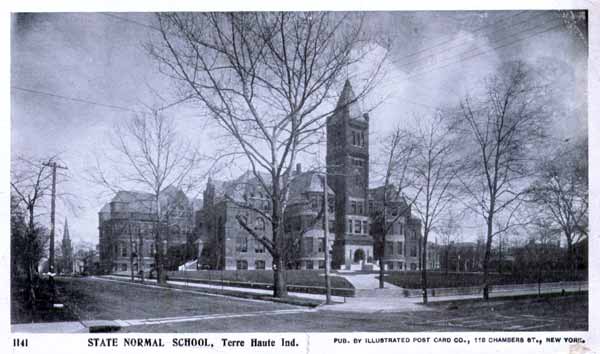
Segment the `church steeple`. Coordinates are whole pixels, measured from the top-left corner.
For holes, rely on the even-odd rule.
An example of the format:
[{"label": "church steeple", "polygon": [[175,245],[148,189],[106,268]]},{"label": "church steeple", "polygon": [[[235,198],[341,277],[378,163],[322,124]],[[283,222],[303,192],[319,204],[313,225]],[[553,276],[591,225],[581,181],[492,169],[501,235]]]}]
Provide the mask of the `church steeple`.
[{"label": "church steeple", "polygon": [[62,250],[62,264],[60,272],[64,274],[69,274],[73,272],[73,251],[69,231],[67,218],[65,216],[65,221],[63,231],[63,237],[61,246]]},{"label": "church steeple", "polygon": [[70,236],[68,226],[68,222],[66,217],[65,216],[65,220],[63,232],[63,243],[65,240],[69,240],[70,242]]}]

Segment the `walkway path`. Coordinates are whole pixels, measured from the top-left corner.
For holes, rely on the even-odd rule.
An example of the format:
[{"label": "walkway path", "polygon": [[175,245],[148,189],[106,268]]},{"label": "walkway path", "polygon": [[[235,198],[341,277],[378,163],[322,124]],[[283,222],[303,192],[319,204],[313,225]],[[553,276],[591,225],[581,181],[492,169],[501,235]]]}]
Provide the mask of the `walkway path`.
[{"label": "walkway path", "polygon": [[[347,279],[357,290],[362,289],[375,289],[379,288],[379,282],[377,274],[349,274],[339,273],[338,275],[343,277]],[[385,289],[402,289],[399,287],[388,283],[384,283]]]},{"label": "walkway path", "polygon": [[11,325],[11,331],[15,333],[85,333],[89,332],[88,328],[81,322],[77,321],[72,321],[68,322],[56,322],[36,323],[14,324]]}]

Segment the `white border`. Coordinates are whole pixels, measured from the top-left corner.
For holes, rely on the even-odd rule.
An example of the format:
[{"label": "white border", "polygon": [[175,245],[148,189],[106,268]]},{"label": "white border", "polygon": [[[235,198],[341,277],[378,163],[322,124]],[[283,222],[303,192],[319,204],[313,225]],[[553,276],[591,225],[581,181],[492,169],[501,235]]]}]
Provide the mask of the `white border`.
[{"label": "white border", "polygon": [[[0,174],[0,212],[6,219],[1,225],[0,252],[0,266],[3,271],[0,280],[3,292],[0,303],[1,318],[0,333],[7,335],[6,349],[12,348],[9,338],[16,337],[10,333],[9,273],[10,259],[9,255],[10,245],[8,216],[9,212],[10,121],[10,12],[85,12],[106,11],[123,12],[127,11],[206,10],[231,11],[276,10],[483,10],[538,9],[588,9],[589,26],[588,103],[588,125],[590,148],[590,232],[589,255],[600,254],[600,242],[597,231],[600,225],[598,198],[600,194],[600,130],[599,114],[600,56],[599,43],[600,1],[594,0],[562,1],[520,1],[512,0],[483,2],[474,0],[442,1],[425,0],[396,3],[380,0],[337,0],[333,1],[309,0],[298,2],[231,0],[227,1],[199,2],[181,0],[159,1],[155,0],[143,1],[103,0],[84,1],[43,1],[21,0],[2,5],[4,10],[0,17],[2,60],[6,80],[0,88],[0,95],[3,100],[2,109],[3,117],[0,121],[0,163],[3,168]],[[304,343],[309,343],[310,353],[339,351],[350,352],[451,352],[469,353],[490,352],[525,352],[530,353],[545,352],[587,352],[583,348],[564,345],[513,345],[503,344],[479,346],[406,344],[402,345],[352,345],[348,346],[332,345],[333,337],[357,338],[395,336],[400,334],[371,333],[333,334],[316,334],[260,334],[261,337],[277,337],[282,336],[295,337]],[[134,351],[173,352],[173,348],[135,350],[121,347],[115,349],[101,348],[88,348],[85,343],[90,335],[27,335],[31,342],[28,349],[12,349],[12,351],[25,353],[44,352],[78,353],[85,352],[130,352]],[[600,260],[591,255],[589,264],[590,298],[589,317],[589,332],[574,334],[587,338],[584,347],[600,353],[600,308],[597,295],[600,290]],[[222,337],[249,338],[254,334],[199,334],[217,340]],[[566,335],[564,332],[539,332],[532,335],[538,337]],[[479,334],[485,337],[506,335],[512,336],[518,333],[486,332]],[[179,335],[172,334],[153,335],[168,339]],[[401,332],[401,336],[414,337],[420,334]],[[176,352],[199,352],[198,347]],[[449,333],[433,334],[429,336],[453,336]],[[215,347],[220,353],[225,349]],[[268,352],[280,352],[280,348]],[[468,336],[477,336],[473,331]],[[240,352],[249,352],[248,347]],[[153,337],[147,334],[140,337]],[[125,335],[113,335],[120,338]],[[309,352],[303,349],[298,352]],[[524,333],[526,337],[532,333]]]}]

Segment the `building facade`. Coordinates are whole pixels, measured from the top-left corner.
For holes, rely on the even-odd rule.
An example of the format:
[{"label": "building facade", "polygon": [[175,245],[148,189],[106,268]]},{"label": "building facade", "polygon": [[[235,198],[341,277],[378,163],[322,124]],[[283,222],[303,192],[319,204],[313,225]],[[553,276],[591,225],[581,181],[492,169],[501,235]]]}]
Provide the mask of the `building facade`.
[{"label": "building facade", "polygon": [[[102,273],[151,271],[155,268],[156,245],[157,211],[155,196],[149,193],[126,191],[120,191],[99,211],[99,260]],[[172,187],[168,187],[161,193],[160,208],[162,212],[161,225],[162,250],[166,255],[171,253],[178,255],[179,249],[185,247],[193,242],[193,204],[182,191]],[[176,257],[170,257],[177,263]]]},{"label": "building facade", "polygon": [[387,191],[382,187],[370,189],[368,204],[371,225],[371,235],[375,243],[375,258],[382,261],[384,268],[388,270],[416,270],[420,268],[421,250],[421,221],[412,215],[410,205],[399,195],[394,190],[395,186],[388,186]]},{"label": "building facade", "polygon": [[[288,269],[321,269],[325,268],[324,253],[330,251],[332,269],[378,269],[378,258],[383,257],[383,265],[390,270],[420,270],[421,247],[421,225],[419,219],[414,217],[403,199],[388,201],[388,208],[391,212],[384,224],[378,214],[383,208],[383,187],[369,189],[369,116],[362,113],[350,83],[346,81],[333,115],[327,119],[327,147],[328,199],[329,219],[327,223],[330,244],[325,246],[323,222],[323,174],[312,171],[303,172],[299,164],[294,172],[290,181],[288,202],[284,217],[285,248],[284,253],[285,263]],[[270,176],[260,175],[261,182],[256,174],[249,171],[233,181],[216,181],[209,178],[204,195],[204,206],[196,215],[196,226],[199,236],[198,241],[199,267],[207,269],[272,269],[272,259],[256,239],[239,224],[238,217],[242,217],[255,231],[270,238],[272,226],[267,221],[271,211],[270,202],[262,186],[269,186]],[[394,222],[383,242],[381,236],[382,226]],[[433,268],[439,263],[436,258],[427,265]]]},{"label": "building facade", "polygon": [[[326,171],[328,176],[327,197],[329,244],[324,243],[324,180],[322,172],[309,171],[303,172],[299,164],[291,175],[283,225],[283,251],[284,263],[288,269],[325,269],[325,252],[329,252],[332,269],[367,270],[377,269],[381,257],[386,270],[420,270],[421,225],[402,198],[385,202],[389,211],[385,221],[380,216],[383,206],[383,187],[369,189],[369,116],[361,111],[350,82],[346,81],[334,112],[326,121],[327,141]],[[194,208],[184,195],[179,197],[182,213],[177,222],[179,231],[169,231],[172,236],[166,242],[173,244],[186,242],[184,235],[191,232],[197,257],[195,264],[198,269],[222,269],[257,270],[272,269],[273,258],[259,238],[272,238],[270,218],[272,211],[270,196],[265,189],[271,185],[270,175],[247,171],[232,181],[220,181],[209,178],[205,188],[201,207]],[[120,191],[100,212],[100,257],[103,269],[118,271],[148,269],[154,267],[152,228],[156,223],[152,213],[152,195]],[[381,235],[383,226],[392,223],[384,241]],[[139,267],[131,259],[132,250],[141,262]],[[194,264],[191,259],[182,259],[180,263]],[[177,193],[172,191],[173,198]]]},{"label": "building facade", "polygon": [[[235,180],[226,182],[209,179],[204,194],[202,210],[198,211],[196,215],[196,228],[198,232],[198,238],[196,242],[199,256],[199,267],[211,269],[238,269],[242,270],[251,269],[257,270],[272,269],[272,257],[263,244],[244,229],[238,219],[242,219],[244,223],[253,229],[255,234],[267,237],[271,236],[271,226],[266,216],[270,213],[271,206],[266,194],[257,178],[252,172],[248,171]],[[268,176],[260,176],[268,181]]]}]

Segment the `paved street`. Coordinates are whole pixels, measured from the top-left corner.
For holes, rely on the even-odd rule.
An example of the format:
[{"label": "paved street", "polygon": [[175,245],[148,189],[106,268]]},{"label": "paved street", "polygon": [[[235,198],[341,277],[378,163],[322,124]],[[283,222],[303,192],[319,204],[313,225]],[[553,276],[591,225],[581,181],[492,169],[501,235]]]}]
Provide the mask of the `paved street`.
[{"label": "paved street", "polygon": [[[124,332],[272,332],[280,331],[317,332],[360,331],[449,331],[502,330],[529,331],[556,330],[587,330],[587,295],[518,300],[494,300],[487,303],[440,303],[427,307],[419,306],[400,312],[383,311],[362,313],[342,310],[344,305],[322,306],[317,309],[258,300],[245,299],[209,294],[203,294],[193,290],[168,289],[150,285],[140,285],[97,278],[63,278],[57,282],[64,304],[86,324],[93,320],[108,320],[119,325]],[[73,323],[59,324],[70,331],[78,331]],[[41,323],[36,330],[43,332],[47,325]],[[12,330],[27,331],[27,327],[19,326]],[[80,332],[86,328],[80,324]]]}]

